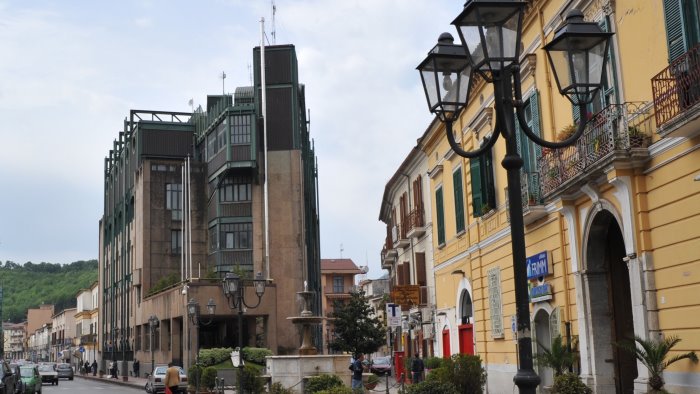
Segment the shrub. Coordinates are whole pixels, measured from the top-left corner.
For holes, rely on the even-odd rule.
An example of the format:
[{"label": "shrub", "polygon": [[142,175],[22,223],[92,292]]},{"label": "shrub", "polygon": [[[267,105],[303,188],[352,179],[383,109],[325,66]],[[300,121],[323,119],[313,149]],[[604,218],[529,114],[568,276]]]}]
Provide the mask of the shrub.
[{"label": "shrub", "polygon": [[580,380],[579,376],[573,373],[565,373],[560,375],[559,375],[554,378],[554,383],[552,387],[552,394],[591,394],[593,390],[589,388]]},{"label": "shrub", "polygon": [[471,355],[459,355],[455,354],[451,358],[443,360],[441,367],[431,371],[427,378],[427,382],[452,382],[460,393],[482,394],[484,385],[486,382],[486,373],[481,364],[481,360],[479,356]]},{"label": "shrub", "polygon": [[241,382],[242,392],[248,392],[255,393],[264,392],[265,382],[260,378],[261,374],[258,368],[248,365],[244,365],[244,367],[239,369],[239,377]]},{"label": "shrub", "polygon": [[203,371],[201,377],[201,386],[203,386],[210,390],[214,388],[215,386],[217,374],[217,369],[213,367],[206,367]]},{"label": "shrub", "polygon": [[425,368],[430,369],[434,369],[439,368],[442,364],[442,362],[443,358],[439,357],[427,357],[425,361]]},{"label": "shrub", "polygon": [[211,348],[209,349],[201,349],[199,353],[199,362],[204,366],[212,366],[220,363],[231,358],[230,353],[232,352],[232,348]]},{"label": "shrub", "polygon": [[450,382],[425,381],[420,383],[408,386],[406,390],[406,394],[459,394],[459,392],[455,386],[455,385]]},{"label": "shrub", "polygon": [[198,381],[202,382],[201,381],[202,371],[202,367],[198,365],[193,365],[189,368],[188,375],[188,382],[190,386],[195,387],[196,387]]},{"label": "shrub", "polygon": [[321,391],[330,389],[337,386],[342,386],[343,384],[342,380],[337,376],[335,375],[325,374],[314,376],[308,379],[305,385],[305,393],[315,393]]},{"label": "shrub", "polygon": [[280,382],[276,382],[271,385],[270,390],[270,394],[292,394],[295,392],[290,388],[285,388]]},{"label": "shrub", "polygon": [[319,391],[314,394],[354,394],[353,390],[349,387],[341,385],[342,386],[335,386],[326,390]]},{"label": "shrub", "polygon": [[266,348],[244,347],[242,350],[242,355],[243,359],[259,364],[265,364],[266,362],[265,356],[272,356],[273,354],[271,350]]}]

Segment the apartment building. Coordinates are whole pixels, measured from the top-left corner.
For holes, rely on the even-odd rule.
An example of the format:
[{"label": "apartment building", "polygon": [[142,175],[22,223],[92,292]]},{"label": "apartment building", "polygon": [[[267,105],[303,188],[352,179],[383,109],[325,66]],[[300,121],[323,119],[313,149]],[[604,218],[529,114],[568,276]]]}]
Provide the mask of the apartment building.
[{"label": "apartment building", "polygon": [[5,359],[10,360],[21,360],[25,358],[25,353],[26,331],[25,332],[26,322],[20,323],[3,322],[2,325],[4,340],[3,342]]},{"label": "apartment building", "polygon": [[[100,221],[100,314],[97,332],[103,367],[106,359],[119,361],[122,375],[129,370],[133,359],[150,359],[152,353],[158,363],[171,361],[187,367],[193,363],[196,348],[251,346],[268,347],[276,354],[294,353],[300,342],[297,331],[287,318],[298,312],[294,294],[304,289],[304,282],[316,295],[312,303],[313,312],[321,314],[321,290],[315,156],[307,127],[304,86],[298,82],[296,52],[292,44],[265,47],[266,65],[267,120],[262,117],[260,48],[254,48],[254,85],[237,88],[234,94],[208,96],[206,106],[191,113],[163,111],[131,111],[105,162],[104,216]],[[268,281],[265,293],[259,300],[251,287],[245,287],[244,300],[248,306],[243,317],[243,333],[238,330],[237,313],[222,292],[222,278],[228,273],[234,273],[247,281],[260,276]],[[211,316],[202,316],[203,325],[188,317],[186,305],[191,300],[204,307],[210,298],[216,303],[216,312]],[[160,322],[153,333],[148,322],[151,317]],[[267,124],[267,150],[265,150],[263,127]]]},{"label": "apartment building", "polygon": [[[634,337],[657,339],[677,336],[682,340],[670,355],[700,349],[700,321],[694,316],[699,304],[693,291],[700,283],[694,272],[700,260],[697,244],[700,233],[700,156],[700,72],[698,4],[697,0],[667,0],[656,2],[616,0],[566,2],[537,0],[526,3],[519,70],[522,85],[522,107],[527,125],[536,134],[550,140],[560,139],[582,119],[587,122],[583,136],[571,147],[553,150],[540,148],[518,130],[518,151],[524,162],[521,177],[527,265],[538,268],[529,273],[531,330],[536,354],[560,335],[577,350],[576,371],[595,393],[647,392],[647,369],[613,344]],[[435,119],[418,144],[427,161],[432,222],[438,235],[433,238],[436,324],[435,354],[473,353],[480,356],[488,373],[488,392],[511,392],[517,367],[515,302],[505,169],[498,165],[506,153],[503,138],[482,156],[469,160],[454,154],[445,137],[445,125]],[[573,6],[582,10],[587,21],[596,21],[603,30],[614,32],[609,52],[604,87],[583,114],[556,91],[551,68],[542,49]],[[492,84],[480,82],[471,93],[470,102],[453,126],[456,141],[465,151],[479,148],[495,131]],[[684,361],[672,365],[664,374],[667,391],[689,394],[700,390],[700,366]],[[552,370],[537,367],[542,388],[553,384]]]},{"label": "apartment building", "polygon": [[[322,316],[329,318],[331,316],[337,303],[344,303],[351,298],[351,293],[357,289],[355,285],[355,275],[364,273],[351,259],[345,258],[339,259],[321,259],[321,287],[323,292],[322,303]],[[321,329],[323,333],[323,338],[322,349],[325,349],[328,354],[332,353],[329,344],[329,338],[333,337],[334,333],[332,321],[324,320]]]},{"label": "apartment building", "polygon": [[75,349],[74,337],[75,339],[75,320],[76,308],[66,308],[52,316],[51,345],[51,361],[60,362],[71,362],[73,352]]},{"label": "apartment building", "polygon": [[80,290],[76,296],[76,305],[74,317],[75,331],[75,342],[78,348],[73,351],[73,357],[83,365],[86,361],[92,362],[98,359],[98,337],[97,333],[99,318],[99,307],[98,303],[99,297],[98,282],[94,282],[90,288]]}]

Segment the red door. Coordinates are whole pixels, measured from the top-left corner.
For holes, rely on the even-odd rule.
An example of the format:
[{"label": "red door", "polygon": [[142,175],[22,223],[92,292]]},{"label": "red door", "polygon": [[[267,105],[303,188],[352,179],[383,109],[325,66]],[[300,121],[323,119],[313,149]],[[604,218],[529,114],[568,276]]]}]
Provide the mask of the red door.
[{"label": "red door", "polygon": [[459,326],[458,325],[460,354],[465,354],[474,355],[473,334],[473,324],[465,324]]},{"label": "red door", "polygon": [[443,358],[448,358],[451,356],[450,341],[450,333],[448,329],[442,331],[442,342]]}]

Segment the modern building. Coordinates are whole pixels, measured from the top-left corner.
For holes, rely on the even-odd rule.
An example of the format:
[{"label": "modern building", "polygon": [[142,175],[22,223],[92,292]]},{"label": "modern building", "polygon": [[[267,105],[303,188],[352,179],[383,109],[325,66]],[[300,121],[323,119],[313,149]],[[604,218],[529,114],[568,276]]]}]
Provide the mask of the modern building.
[{"label": "modern building", "polygon": [[[698,6],[697,0],[667,0],[656,2],[617,0],[566,2],[539,0],[527,2],[521,39],[520,78],[522,82],[522,109],[529,129],[548,140],[560,139],[583,118],[587,127],[575,146],[555,150],[541,149],[518,130],[518,149],[525,163],[521,173],[526,252],[529,267],[531,332],[537,354],[559,335],[577,351],[576,371],[595,393],[647,393],[648,370],[632,356],[614,345],[635,336],[652,340],[676,336],[682,340],[670,355],[700,349],[700,323],[695,312],[700,305],[694,291],[700,284],[694,273],[700,259],[700,181],[700,62]],[[480,356],[488,373],[488,392],[511,392],[517,367],[515,300],[505,171],[499,164],[505,153],[503,138],[482,157],[468,160],[454,154],[446,140],[444,123],[434,120],[420,143],[428,163],[430,205],[432,209],[434,263],[436,323],[436,354],[473,353]],[[582,114],[558,93],[542,47],[550,41],[571,7],[581,8],[587,21],[596,21],[603,29],[614,33],[609,51],[604,88]],[[494,134],[493,93],[491,84],[479,82],[470,94],[470,103],[453,126],[456,141],[463,150],[475,150]],[[691,394],[700,390],[700,366],[686,360],[671,365],[664,374],[667,391]],[[553,384],[552,370],[537,368],[543,387]]]},{"label": "modern building", "polygon": [[[391,301],[401,306],[402,318],[407,324],[394,328],[394,349],[412,355],[418,353],[421,357],[434,356],[434,331],[435,309],[433,263],[433,252],[432,207],[425,202],[430,202],[428,161],[420,138],[418,144],[409,153],[386,185],[381,203],[379,219],[387,224],[387,234],[381,254],[382,268],[389,269],[393,293],[412,294]],[[437,230],[439,235],[445,234],[440,222]]]},{"label": "modern building", "polygon": [[[276,354],[293,354],[302,342],[296,329],[287,318],[299,312],[294,293],[304,289],[304,282],[316,295],[312,306],[314,313],[321,314],[321,290],[315,156],[307,125],[304,86],[298,82],[296,51],[292,44],[265,47],[266,119],[262,106],[260,48],[254,48],[254,86],[238,87],[234,94],[208,96],[206,106],[191,113],[132,110],[105,161],[104,215],[100,221],[100,313],[98,335],[104,369],[106,359],[120,361],[120,372],[124,375],[136,357],[147,373],[152,355],[159,363],[170,361],[187,367],[193,363],[197,348],[251,346],[268,347]],[[266,291],[260,300],[250,286],[243,288],[247,307],[243,315],[242,332],[238,328],[238,312],[222,292],[222,277],[233,272],[249,283],[257,276],[267,280]],[[186,307],[190,299],[202,307],[199,321],[189,318]],[[216,305],[215,313],[208,317],[205,306],[210,298]],[[149,317],[158,318],[158,329],[151,333]]]},{"label": "modern building", "polygon": [[[341,258],[339,259],[321,259],[321,288],[323,293],[322,302],[322,316],[328,318],[332,316],[335,307],[339,304],[347,303],[351,297],[351,293],[356,290],[355,281],[355,276],[364,273],[350,258]],[[332,352],[329,346],[329,338],[333,338],[334,332],[332,321],[324,320],[322,327],[324,341],[322,347],[330,355]]]}]

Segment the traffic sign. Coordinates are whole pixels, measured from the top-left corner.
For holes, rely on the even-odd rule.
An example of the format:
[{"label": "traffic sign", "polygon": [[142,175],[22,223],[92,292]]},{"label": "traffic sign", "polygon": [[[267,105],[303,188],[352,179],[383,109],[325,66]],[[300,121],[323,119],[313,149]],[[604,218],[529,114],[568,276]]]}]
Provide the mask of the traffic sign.
[{"label": "traffic sign", "polygon": [[80,346],[79,349],[80,352],[83,353],[85,352],[85,350],[83,346]]}]

